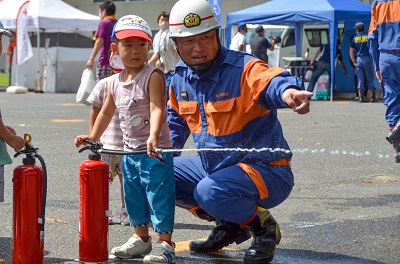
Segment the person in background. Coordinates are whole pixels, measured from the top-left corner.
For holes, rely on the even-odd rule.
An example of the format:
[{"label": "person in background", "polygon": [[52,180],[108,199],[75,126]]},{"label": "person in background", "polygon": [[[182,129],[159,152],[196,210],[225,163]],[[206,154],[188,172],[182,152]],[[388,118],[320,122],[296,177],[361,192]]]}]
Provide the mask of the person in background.
[{"label": "person in background", "polygon": [[[302,79],[291,75],[283,68],[268,68],[265,62],[250,54],[231,50],[221,45],[219,35],[220,26],[213,9],[207,1],[203,0],[194,1],[180,0],[172,8],[170,18],[171,37],[174,41],[181,58],[171,82],[168,106],[168,120],[174,149],[182,149],[191,133],[199,156],[175,156],[174,167],[176,190],[176,205],[189,211],[199,218],[218,223],[206,240],[189,242],[190,251],[201,252],[214,252],[234,242],[239,244],[250,238],[249,229],[253,237],[251,245],[244,255],[244,264],[268,263],[274,258],[276,245],[280,242],[281,234],[278,225],[268,209],[278,206],[287,198],[293,187],[293,174],[289,164],[292,154],[286,141],[277,114],[278,108],[291,108],[299,114],[309,113],[309,97],[311,93],[304,91]],[[281,151],[234,151],[241,148],[248,149],[268,148]],[[208,151],[209,147],[216,151]]]},{"label": "person in background", "polygon": [[[349,63],[352,67],[353,71],[353,75],[355,96],[355,97],[352,99],[357,101],[359,100],[358,89],[358,79],[355,71],[356,69],[357,68],[353,65],[350,55],[349,58]],[[350,44],[352,43],[353,39],[353,37],[357,34],[353,34],[350,38]],[[354,56],[356,57],[354,50]]]},{"label": "person in background", "polygon": [[349,54],[353,67],[355,67],[355,72],[357,76],[358,82],[358,90],[359,102],[366,102],[367,100],[364,95],[365,91],[365,85],[366,83],[370,92],[370,102],[377,102],[375,94],[373,61],[369,53],[368,44],[368,35],[364,31],[364,24],[361,22],[357,22],[355,25],[355,29],[357,34],[353,37],[350,45]]},{"label": "person in background", "polygon": [[[125,207],[123,187],[122,164],[122,156],[113,154],[102,153],[101,156],[102,160],[109,164],[110,170],[113,176],[117,175],[119,180],[120,186],[121,208],[119,212],[119,223],[124,226],[129,226],[130,224],[129,218]],[[87,99],[87,100],[92,106],[89,118],[89,134],[92,129],[100,111],[105,102],[109,85],[110,87],[109,79],[105,78],[99,81],[96,85]],[[123,150],[123,134],[120,126],[120,122],[118,114],[116,110],[107,128],[101,136],[100,141],[104,149],[115,150]],[[109,217],[109,224],[114,224],[113,218]]]},{"label": "person in background", "polygon": [[[315,85],[317,82],[319,77],[326,71],[328,72],[329,76],[331,76],[330,55],[330,47],[329,43],[324,45],[323,45],[318,49],[313,58],[310,62],[310,65],[316,65],[316,68],[314,69],[307,88],[307,91],[312,92],[313,92]],[[345,65],[343,61],[342,54],[339,48],[341,42],[338,38],[337,42],[336,51],[336,56],[338,59],[339,64],[343,70],[344,74],[345,76],[347,72]],[[319,55],[321,55],[320,60],[316,61]]]},{"label": "person in background", "polygon": [[164,11],[159,14],[157,21],[160,28],[159,32],[157,32],[153,39],[153,49],[154,53],[148,62],[151,65],[156,65],[157,62],[159,62],[160,67],[164,72],[166,80],[166,90],[167,102],[169,97],[169,87],[172,77],[174,73],[175,67],[178,62],[180,58],[176,51],[175,46],[169,35],[170,30],[169,29],[169,13]]},{"label": "person in background", "polygon": [[[135,15],[128,15],[120,18],[117,23],[112,34],[113,42],[111,46],[113,53],[119,55],[124,65],[123,71],[107,78],[110,84],[105,102],[96,120],[89,136],[85,135],[75,137],[75,145],[79,148],[85,138],[97,142],[117,110],[123,134],[124,150],[130,152],[144,150],[146,154],[132,154],[123,156],[122,162],[125,203],[131,225],[134,229],[134,235],[123,245],[112,248],[111,254],[121,259],[136,258],[144,256],[143,263],[175,263],[175,246],[172,240],[175,211],[175,183],[173,173],[173,153],[158,153],[154,150],[161,148],[168,148],[172,146],[168,128],[165,95],[165,77],[162,71],[147,64],[148,54],[151,46],[152,36],[151,29],[145,20]],[[149,228],[150,222],[158,236],[157,244],[152,248],[152,239],[149,234]]]},{"label": "person in background", "polygon": [[[354,84],[355,98],[354,96],[353,100],[358,101],[359,101],[358,87],[358,80],[356,72],[355,73],[356,68],[352,61],[351,56],[349,56],[348,59],[349,63],[352,67],[353,70]],[[368,85],[365,81],[364,83],[364,97],[366,97],[368,93]],[[354,38],[353,37],[357,34],[353,34],[350,38],[350,46]],[[355,53],[355,50],[353,50],[354,56],[356,59],[357,57]]]},{"label": "person in background", "polygon": [[16,47],[16,38],[15,34],[16,33],[10,32],[13,33],[13,36],[11,37],[10,38],[9,44],[7,50],[7,69],[6,71],[9,75],[9,85],[11,85],[12,63],[13,56],[14,52],[14,48]]},{"label": "person in background", "polygon": [[0,202],[4,202],[4,165],[11,164],[12,160],[8,154],[6,144],[13,148],[16,153],[23,148],[25,144],[24,139],[16,135],[16,131],[11,127],[4,124],[2,119],[1,110],[0,111]]},{"label": "person in background", "polygon": [[244,23],[238,25],[238,31],[232,39],[231,42],[229,49],[233,50],[238,51],[246,52],[246,44],[247,46],[246,39],[246,35],[248,30],[246,24]]},{"label": "person in background", "polygon": [[94,65],[94,61],[97,55],[100,53],[96,70],[96,82],[106,77],[111,76],[113,72],[109,65],[109,58],[111,39],[111,34],[114,26],[117,20],[115,16],[116,8],[112,1],[105,1],[100,4],[98,12],[99,16],[101,20],[99,24],[98,28],[93,38],[95,42],[91,53],[86,65],[87,69],[92,69]]},{"label": "person in background", "polygon": [[370,27],[369,28],[369,51],[372,57],[375,67],[376,78],[377,77],[384,92],[383,99],[384,103],[387,107],[385,117],[387,123],[389,127],[390,132],[387,138],[388,142],[392,144],[396,152],[395,161],[400,164],[400,26],[400,0],[394,0],[390,1],[384,0],[374,0],[372,4]]},{"label": "person in background", "polygon": [[[24,139],[16,135],[16,131],[11,127],[4,124],[2,119],[1,110],[0,111],[0,203],[4,201],[4,189],[5,185],[4,172],[4,165],[11,164],[12,160],[8,153],[7,149],[7,145],[13,148],[15,152],[17,152],[22,149],[25,145]],[[8,37],[12,37],[13,33],[9,31],[4,29],[2,22],[0,22],[0,56],[2,52],[2,39],[3,35]],[[5,263],[4,259],[0,259],[0,262]]]},{"label": "person in background", "polygon": [[[4,202],[4,165],[11,164],[12,160],[9,155],[7,151],[7,145],[13,148],[15,152],[17,152],[22,149],[25,145],[24,139],[16,135],[16,131],[11,127],[4,124],[2,119],[1,110],[0,111],[0,202]],[[0,21],[0,56],[2,52],[2,36],[4,35],[8,37],[12,37],[14,35],[9,31],[4,29],[3,25]]]},{"label": "person in background", "polygon": [[268,64],[268,60],[267,49],[271,51],[273,51],[275,46],[275,40],[273,36],[272,35],[268,36],[272,43],[269,42],[264,36],[264,29],[262,25],[259,25],[255,30],[256,34],[254,36],[250,41],[251,53]]}]

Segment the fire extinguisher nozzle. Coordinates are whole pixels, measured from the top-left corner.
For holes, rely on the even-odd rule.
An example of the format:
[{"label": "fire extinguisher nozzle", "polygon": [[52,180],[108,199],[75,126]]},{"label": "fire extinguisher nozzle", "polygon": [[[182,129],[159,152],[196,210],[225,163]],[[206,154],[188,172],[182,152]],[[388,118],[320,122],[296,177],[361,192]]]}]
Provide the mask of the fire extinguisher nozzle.
[{"label": "fire extinguisher nozzle", "polygon": [[166,163],[164,159],[161,155],[160,153],[158,156],[154,157],[156,159],[165,165],[166,165]]}]

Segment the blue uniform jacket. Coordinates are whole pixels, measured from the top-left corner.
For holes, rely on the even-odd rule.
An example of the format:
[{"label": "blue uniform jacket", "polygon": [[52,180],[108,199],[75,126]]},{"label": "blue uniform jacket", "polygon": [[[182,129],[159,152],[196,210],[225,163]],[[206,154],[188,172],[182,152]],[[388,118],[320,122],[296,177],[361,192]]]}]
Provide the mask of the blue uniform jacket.
[{"label": "blue uniform jacket", "polygon": [[299,78],[292,76],[283,69],[277,67],[269,69],[264,62],[249,54],[230,50],[222,46],[217,55],[217,59],[209,71],[201,76],[196,75],[182,60],[176,65],[176,70],[171,82],[170,97],[168,104],[168,119],[173,147],[182,149],[190,133],[192,134],[196,148],[210,148],[214,149],[229,148],[268,148],[272,150],[259,152],[227,151],[198,151],[205,170],[209,173],[240,163],[252,164],[262,166],[268,165],[272,162],[284,159],[290,160],[292,155],[283,134],[281,125],[277,118],[277,109],[287,107],[282,98],[283,92],[290,87],[304,90],[303,81]]},{"label": "blue uniform jacket", "polygon": [[386,0],[375,0],[372,4],[371,16],[371,20],[368,35],[370,41],[370,45],[369,50],[374,62],[376,72],[379,71],[379,59],[380,55],[379,51],[400,50],[400,1]]},{"label": "blue uniform jacket", "polygon": [[352,40],[350,46],[355,49],[356,56],[359,57],[366,56],[370,56],[369,52],[368,43],[368,35],[365,33],[358,33],[360,34],[355,35]]}]

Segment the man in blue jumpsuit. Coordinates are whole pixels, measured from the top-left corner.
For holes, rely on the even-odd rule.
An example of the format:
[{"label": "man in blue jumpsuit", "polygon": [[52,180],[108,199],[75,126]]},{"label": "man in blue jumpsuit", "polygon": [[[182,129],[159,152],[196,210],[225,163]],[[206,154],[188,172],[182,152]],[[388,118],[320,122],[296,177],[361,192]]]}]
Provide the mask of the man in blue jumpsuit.
[{"label": "man in blue jumpsuit", "polygon": [[389,126],[390,132],[386,139],[394,146],[396,152],[395,161],[400,164],[400,0],[375,0],[372,4],[371,19],[369,31],[370,49],[370,53],[374,62],[376,75],[384,91],[383,99],[384,103],[387,107],[386,114],[386,121]]},{"label": "man in blue jumpsuit", "polygon": [[168,119],[174,148],[181,149],[191,133],[199,156],[174,157],[174,169],[176,184],[176,204],[188,210],[200,218],[211,221],[217,220],[218,224],[205,241],[191,241],[189,250],[200,252],[210,252],[218,250],[234,242],[240,243],[250,238],[249,229],[253,237],[253,242],[243,259],[246,264],[267,263],[273,259],[276,245],[280,240],[280,231],[277,223],[268,210],[282,203],[290,194],[294,182],[290,164],[292,154],[283,134],[281,125],[277,118],[277,108],[291,108],[299,114],[309,113],[309,103],[307,98],[312,94],[302,89],[303,83],[300,78],[294,77],[281,68],[269,69],[265,62],[250,54],[234,51],[221,46],[218,32],[220,27],[213,10],[207,1],[193,1],[179,0],[170,11],[170,30],[181,58],[171,82],[168,105]]},{"label": "man in blue jumpsuit", "polygon": [[365,101],[364,95],[365,91],[365,82],[371,95],[369,102],[376,102],[374,80],[374,73],[373,62],[371,57],[369,53],[368,44],[368,34],[364,32],[364,24],[361,22],[357,22],[355,25],[355,29],[357,34],[352,38],[350,45],[349,56],[350,54],[351,61],[355,68],[355,72],[357,76],[358,80],[358,91],[359,97],[361,102]]}]

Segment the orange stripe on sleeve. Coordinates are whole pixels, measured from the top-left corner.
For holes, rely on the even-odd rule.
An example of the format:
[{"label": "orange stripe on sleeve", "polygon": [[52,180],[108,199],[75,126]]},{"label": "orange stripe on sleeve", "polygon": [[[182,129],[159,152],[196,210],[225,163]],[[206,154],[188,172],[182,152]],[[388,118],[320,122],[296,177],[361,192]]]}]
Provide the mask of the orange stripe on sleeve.
[{"label": "orange stripe on sleeve", "polygon": [[257,188],[261,199],[267,198],[269,195],[269,193],[266,185],[260,173],[254,168],[247,164],[243,163],[239,163],[239,165],[252,180],[256,186],[256,188]]},{"label": "orange stripe on sleeve", "polygon": [[376,11],[376,6],[373,6],[371,12],[371,17],[369,29],[368,34],[374,34],[372,33],[376,31],[376,19],[377,21],[376,15],[377,9]]},{"label": "orange stripe on sleeve", "polygon": [[[378,4],[378,5],[372,7],[372,14],[375,14],[374,18],[375,20],[375,26],[384,23],[399,22],[400,20],[400,1],[389,1],[387,2]],[[371,32],[371,28],[370,26],[370,30]]]},{"label": "orange stripe on sleeve", "polygon": [[252,95],[252,99],[255,103],[257,101],[261,94],[269,84],[272,79],[273,78],[285,71],[285,69],[277,67],[268,68],[267,64],[262,61],[258,59],[255,59],[248,62],[245,66],[242,73],[242,85],[241,83],[242,92],[246,92]]}]

